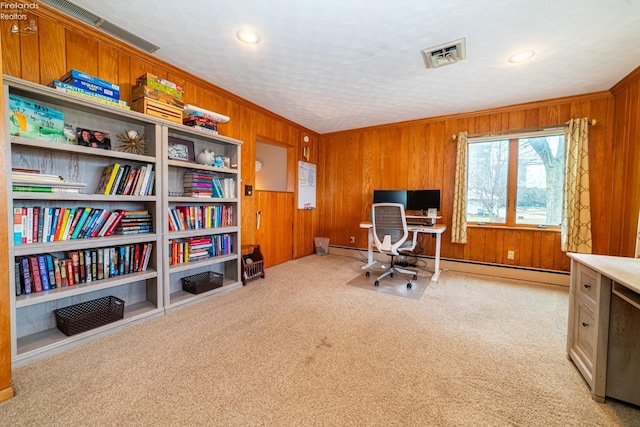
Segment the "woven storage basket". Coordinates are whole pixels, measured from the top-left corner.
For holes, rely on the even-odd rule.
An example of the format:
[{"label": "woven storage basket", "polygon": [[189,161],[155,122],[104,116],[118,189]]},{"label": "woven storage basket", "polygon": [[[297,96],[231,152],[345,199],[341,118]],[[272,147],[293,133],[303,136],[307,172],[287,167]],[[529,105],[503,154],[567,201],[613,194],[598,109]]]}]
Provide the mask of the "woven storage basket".
[{"label": "woven storage basket", "polygon": [[184,291],[196,294],[203,293],[222,286],[223,284],[223,274],[210,271],[182,278],[182,286]]},{"label": "woven storage basket", "polygon": [[107,296],[101,298],[70,306],[54,310],[57,326],[60,331],[69,336],[83,332],[122,319],[124,315],[124,301],[113,296]]}]

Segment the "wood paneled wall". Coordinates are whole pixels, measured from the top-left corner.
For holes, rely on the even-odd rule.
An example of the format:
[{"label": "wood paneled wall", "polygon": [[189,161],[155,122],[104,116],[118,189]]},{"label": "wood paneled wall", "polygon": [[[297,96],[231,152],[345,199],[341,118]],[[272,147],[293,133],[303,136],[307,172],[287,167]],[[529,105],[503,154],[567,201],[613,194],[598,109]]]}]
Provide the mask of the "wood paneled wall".
[{"label": "wood paneled wall", "polygon": [[[220,134],[243,140],[241,169],[243,184],[253,185],[255,181],[255,142],[259,136],[294,149],[295,157],[290,163],[294,169],[290,171],[291,177],[295,176],[295,160],[302,160],[302,138],[309,135],[312,154],[317,151],[317,134],[270,112],[214,85],[168,64],[85,25],[71,19],[44,5],[40,5],[39,10],[29,11],[29,17],[35,17],[38,33],[30,36],[9,36],[10,21],[0,21],[2,35],[3,70],[5,74],[46,85],[72,68],[79,69],[109,81],[117,82],[121,87],[121,98],[130,102],[131,88],[137,77],[146,72],[151,72],[183,86],[185,102],[218,112],[231,117],[230,123],[220,125]],[[277,234],[290,236],[295,245],[293,253],[297,258],[314,252],[312,237],[317,229],[317,216],[304,213],[299,213],[290,217],[293,222],[282,229],[274,230]],[[242,209],[249,215],[241,215],[242,243],[257,243],[256,228],[256,197],[242,195]],[[281,259],[280,254],[264,255],[271,259]],[[239,194],[245,194],[241,185]]]},{"label": "wood paneled wall", "polygon": [[[598,120],[598,125],[590,128],[590,159],[594,253],[610,253],[612,224],[611,212],[613,203],[623,197],[617,184],[622,178],[615,172],[612,153],[617,153],[621,148],[613,144],[614,97],[608,92],[585,95],[525,104],[472,113],[440,117],[329,134],[320,136],[319,182],[320,233],[330,238],[332,245],[350,246],[349,237],[356,236],[356,247],[366,248],[367,232],[359,228],[359,222],[368,220],[373,189],[406,189],[441,188],[441,203],[442,221],[450,227],[452,212],[456,143],[451,137],[462,130],[472,134],[501,131],[511,131],[560,125],[575,117],[587,117]],[[560,235],[557,231],[470,227],[468,231],[468,243],[464,245],[450,243],[450,229],[443,235],[441,255],[445,258],[555,270],[569,270],[569,260],[560,250]],[[435,246],[432,238],[422,236],[423,254],[433,255]],[[510,250],[515,251],[515,260],[507,260],[506,253]]]},{"label": "wood paneled wall", "polygon": [[621,149],[615,151],[615,161],[614,168],[616,176],[616,181],[624,190],[615,195],[619,196],[609,208],[612,215],[611,234],[612,234],[611,251],[612,255],[634,256],[640,209],[640,66],[624,79],[611,89],[615,99],[614,139]]}]

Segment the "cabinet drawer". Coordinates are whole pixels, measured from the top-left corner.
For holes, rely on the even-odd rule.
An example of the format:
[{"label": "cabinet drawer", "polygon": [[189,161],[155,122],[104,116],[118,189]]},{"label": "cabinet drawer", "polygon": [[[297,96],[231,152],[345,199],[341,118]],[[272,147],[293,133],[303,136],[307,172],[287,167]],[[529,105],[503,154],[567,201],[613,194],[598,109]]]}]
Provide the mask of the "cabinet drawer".
[{"label": "cabinet drawer", "polygon": [[597,281],[598,273],[595,271],[581,264],[578,267],[577,276],[575,285],[577,294],[582,297],[586,297],[586,302],[589,302],[590,307],[594,309],[597,297]]},{"label": "cabinet drawer", "polygon": [[587,369],[593,373],[593,363],[595,358],[596,338],[596,333],[597,327],[595,319],[595,312],[582,301],[578,301],[576,305],[577,307],[575,322],[574,326],[575,330],[575,349],[577,353],[581,358]]}]

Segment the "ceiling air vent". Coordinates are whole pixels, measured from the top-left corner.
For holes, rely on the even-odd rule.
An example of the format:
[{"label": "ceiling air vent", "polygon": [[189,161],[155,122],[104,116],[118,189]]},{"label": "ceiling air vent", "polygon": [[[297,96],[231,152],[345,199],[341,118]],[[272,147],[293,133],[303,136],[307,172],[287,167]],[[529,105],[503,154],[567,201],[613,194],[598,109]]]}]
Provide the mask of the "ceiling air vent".
[{"label": "ceiling air vent", "polygon": [[41,2],[81,21],[101,30],[106,33],[149,53],[153,53],[159,49],[159,47],[102,18],[66,0],[41,0]]},{"label": "ceiling air vent", "polygon": [[427,49],[422,50],[423,59],[427,68],[436,68],[455,63],[466,58],[466,45],[465,38],[461,38],[461,39],[447,43]]}]

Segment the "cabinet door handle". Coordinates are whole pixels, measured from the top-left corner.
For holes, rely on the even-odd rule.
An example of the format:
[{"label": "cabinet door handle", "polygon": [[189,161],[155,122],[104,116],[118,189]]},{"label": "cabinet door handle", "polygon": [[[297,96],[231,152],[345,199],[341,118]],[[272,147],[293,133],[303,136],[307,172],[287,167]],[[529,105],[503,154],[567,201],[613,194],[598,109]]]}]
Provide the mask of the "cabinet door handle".
[{"label": "cabinet door handle", "polygon": [[588,283],[585,283],[583,284],[584,288],[588,289],[592,286]]},{"label": "cabinet door handle", "polygon": [[584,327],[588,327],[590,325],[588,323],[584,322],[582,322],[582,326]]}]

